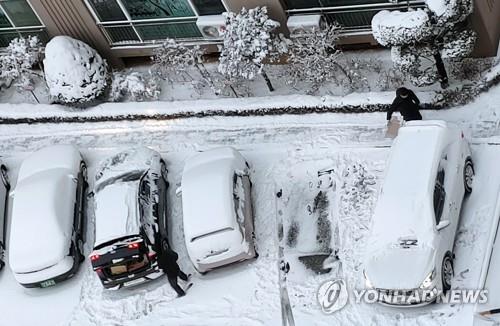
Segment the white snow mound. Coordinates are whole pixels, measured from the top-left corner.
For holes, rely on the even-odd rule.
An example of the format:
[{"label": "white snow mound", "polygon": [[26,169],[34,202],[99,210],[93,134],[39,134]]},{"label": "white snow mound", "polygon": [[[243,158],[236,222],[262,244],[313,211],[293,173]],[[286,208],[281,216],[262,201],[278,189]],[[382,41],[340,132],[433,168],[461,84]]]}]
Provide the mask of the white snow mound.
[{"label": "white snow mound", "polygon": [[106,63],[97,52],[84,42],[79,41],[67,36],[56,36],[46,45],[44,62],[46,78],[51,97],[52,97],[64,103],[82,103],[94,100],[97,97],[102,94],[106,86]]},{"label": "white snow mound", "polygon": [[411,44],[425,39],[431,35],[430,21],[427,13],[423,10],[407,11],[409,12],[391,11],[383,10],[376,14],[372,20],[372,28],[375,39],[383,46],[402,45]]}]

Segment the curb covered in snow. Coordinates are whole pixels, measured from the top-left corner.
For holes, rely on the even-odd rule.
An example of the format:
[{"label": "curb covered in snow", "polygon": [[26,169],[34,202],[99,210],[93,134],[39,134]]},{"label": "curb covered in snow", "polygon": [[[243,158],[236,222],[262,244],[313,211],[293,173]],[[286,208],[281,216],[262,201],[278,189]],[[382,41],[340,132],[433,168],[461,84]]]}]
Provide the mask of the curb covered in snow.
[{"label": "curb covered in snow", "polygon": [[[292,114],[296,115],[312,113],[325,113],[329,112],[346,113],[384,112],[394,100],[394,92],[380,92],[378,93],[353,93],[346,96],[325,96],[321,97],[300,95],[241,98],[226,98],[222,99],[164,102],[146,102],[106,103],[87,109],[74,109],[58,105],[12,104],[0,104],[0,124],[44,123],[59,122],[92,122],[138,120],[169,120],[187,118],[225,116],[254,116]],[[424,93],[417,93],[423,104],[423,109],[438,109],[442,106],[430,104],[435,95],[434,91]]]}]

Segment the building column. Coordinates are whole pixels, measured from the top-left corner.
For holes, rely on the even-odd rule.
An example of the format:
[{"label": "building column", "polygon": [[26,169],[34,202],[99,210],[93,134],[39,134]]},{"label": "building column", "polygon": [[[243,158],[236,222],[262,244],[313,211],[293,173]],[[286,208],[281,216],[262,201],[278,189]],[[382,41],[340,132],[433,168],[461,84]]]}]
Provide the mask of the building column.
[{"label": "building column", "polygon": [[93,16],[89,11],[83,0],[28,0],[39,16],[45,26],[50,37],[61,35],[66,35],[82,41],[86,43],[98,51],[108,62],[111,66],[119,68],[125,67],[123,61],[112,54],[109,44],[107,40],[100,29],[97,25]]},{"label": "building column", "polygon": [[287,17],[285,9],[280,0],[224,0],[230,11],[238,12],[244,7],[248,9],[254,8],[258,6],[266,6],[268,10],[269,17],[274,20],[278,21],[280,23],[280,27],[277,31],[281,33],[288,34],[287,23]]},{"label": "building column", "polygon": [[491,57],[496,56],[500,38],[500,0],[474,0],[474,12],[471,18],[472,27],[477,32],[478,36],[475,49],[472,55],[475,57]]}]

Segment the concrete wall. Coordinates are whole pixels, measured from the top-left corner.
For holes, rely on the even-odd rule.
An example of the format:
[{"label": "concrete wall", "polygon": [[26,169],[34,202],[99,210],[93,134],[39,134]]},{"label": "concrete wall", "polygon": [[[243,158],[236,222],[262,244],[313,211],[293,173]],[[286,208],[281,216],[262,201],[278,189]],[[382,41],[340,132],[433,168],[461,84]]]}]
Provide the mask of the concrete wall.
[{"label": "concrete wall", "polygon": [[112,66],[119,67],[123,67],[123,61],[112,54],[109,44],[99,27],[97,26],[94,18],[82,0],[29,0],[29,1],[47,28],[47,31],[50,37],[61,35],[67,35],[80,40],[88,44],[99,52]]},{"label": "concrete wall", "polygon": [[475,0],[475,4],[474,13],[471,18],[472,27],[478,34],[478,38],[473,56],[478,57],[489,57],[494,56],[497,54],[500,37],[500,0]]}]

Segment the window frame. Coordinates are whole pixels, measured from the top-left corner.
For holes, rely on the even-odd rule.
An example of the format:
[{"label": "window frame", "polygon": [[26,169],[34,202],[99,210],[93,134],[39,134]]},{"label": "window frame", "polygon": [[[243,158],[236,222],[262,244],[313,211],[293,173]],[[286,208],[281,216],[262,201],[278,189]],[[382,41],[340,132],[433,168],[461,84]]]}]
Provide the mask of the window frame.
[{"label": "window frame", "polygon": [[24,37],[23,33],[30,33],[28,32],[41,33],[46,32],[46,27],[42,20],[34,8],[28,0],[25,1],[31,9],[34,14],[39,21],[40,25],[25,26],[17,26],[14,21],[10,16],[10,14],[6,11],[2,1],[0,0],[0,9],[3,13],[9,22],[12,27],[0,27],[0,34],[9,33],[16,34],[20,37]]},{"label": "window frame", "polygon": [[[179,17],[156,18],[150,19],[132,19],[122,0],[115,0],[125,16],[127,20],[113,21],[101,21],[96,11],[93,7],[89,0],[84,0],[84,2],[93,17],[107,39],[111,47],[115,47],[131,45],[141,45],[154,44],[156,40],[145,40],[142,36],[136,26],[158,23],[195,23],[201,15],[192,0],[185,0],[189,5],[193,12],[193,16]],[[132,40],[128,41],[114,42],[105,27],[131,27],[136,36],[139,41],[134,41]],[[181,41],[204,40],[203,35],[198,38],[176,38]],[[220,0],[227,13],[229,8],[225,0]]]}]

